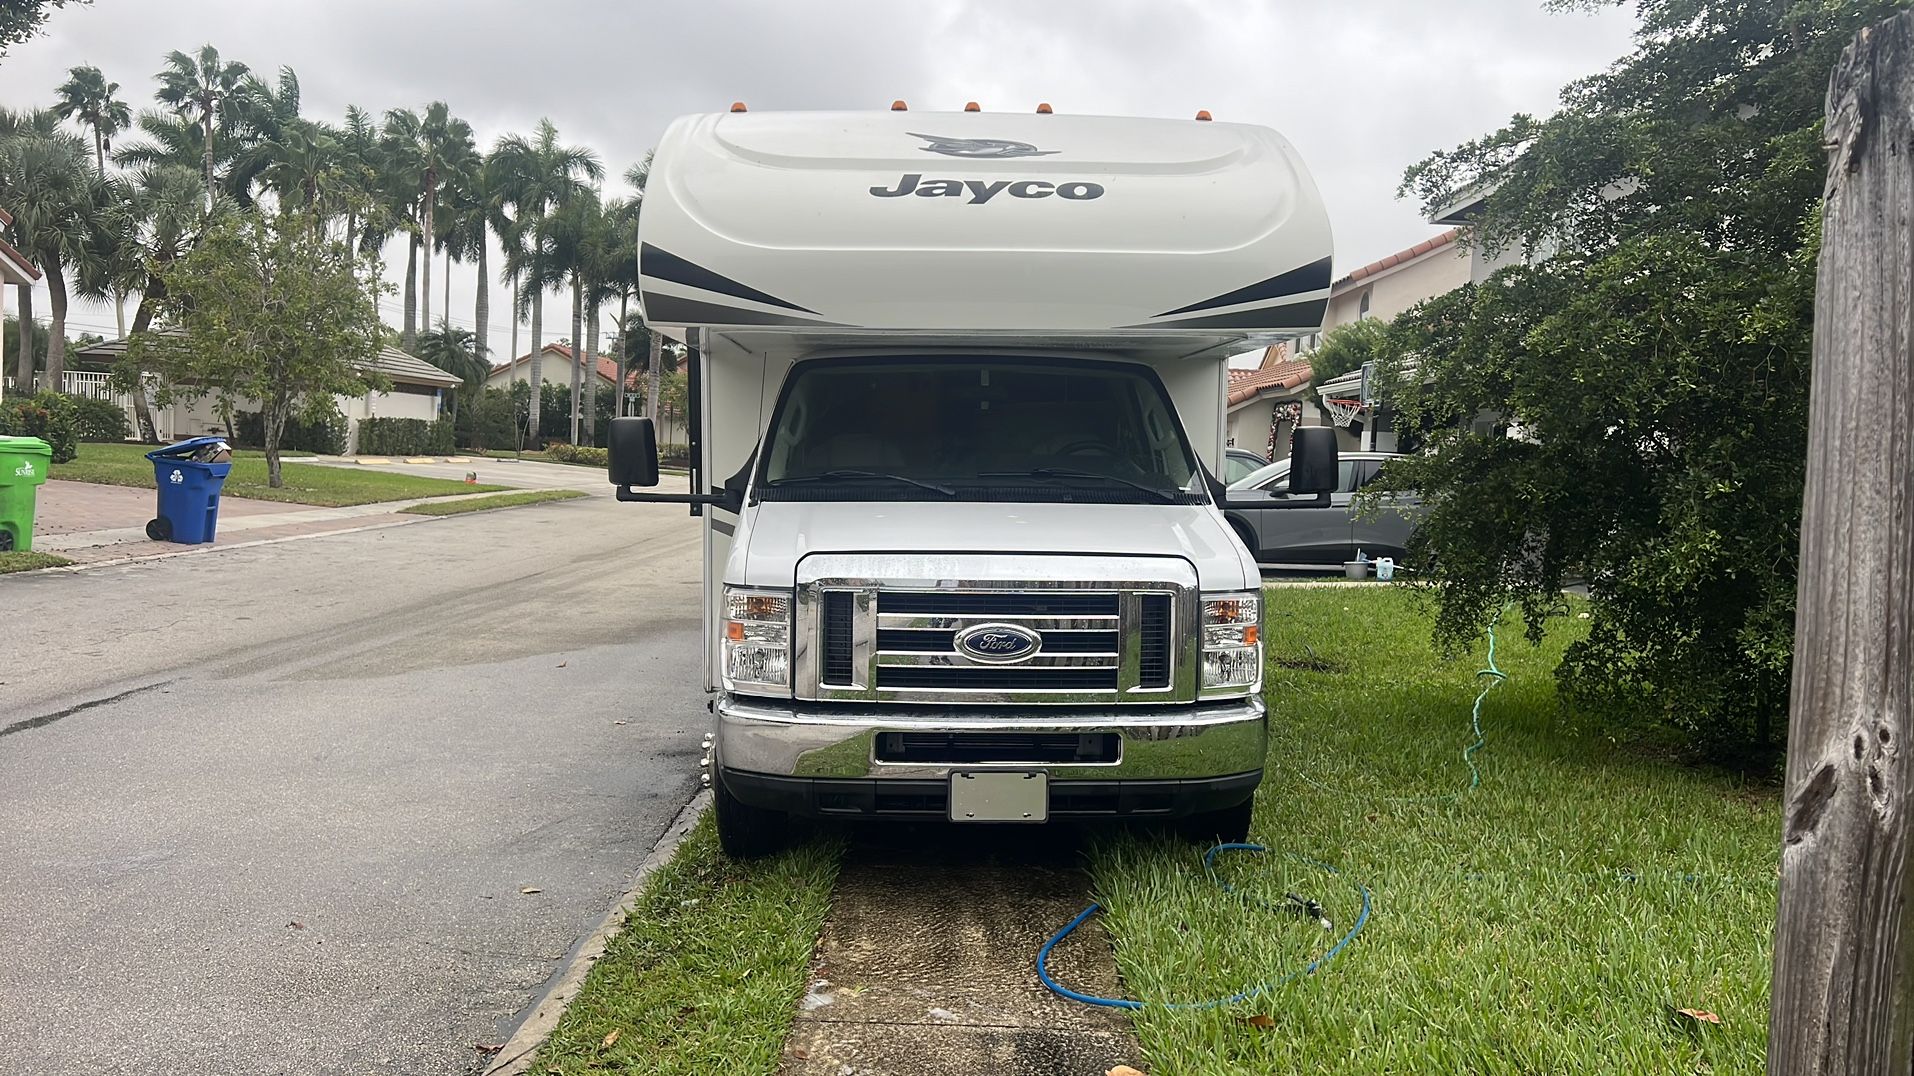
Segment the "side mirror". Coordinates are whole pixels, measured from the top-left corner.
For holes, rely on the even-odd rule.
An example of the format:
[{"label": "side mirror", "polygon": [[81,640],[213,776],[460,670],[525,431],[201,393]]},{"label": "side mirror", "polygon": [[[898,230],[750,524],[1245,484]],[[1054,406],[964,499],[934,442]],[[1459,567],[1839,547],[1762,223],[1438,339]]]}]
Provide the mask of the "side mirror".
[{"label": "side mirror", "polygon": [[1291,439],[1289,491],[1292,495],[1314,495],[1332,493],[1336,490],[1339,474],[1339,452],[1335,428],[1326,426],[1295,427]]},{"label": "side mirror", "polygon": [[1339,473],[1339,451],[1334,427],[1299,427],[1292,432],[1290,459],[1291,463],[1286,493],[1273,494],[1261,491],[1235,491],[1223,499],[1222,507],[1227,510],[1326,508],[1331,506],[1330,494],[1337,488]]},{"label": "side mirror", "polygon": [[640,417],[618,417],[610,420],[608,440],[608,470],[611,483],[617,486],[653,487],[659,485],[659,458],[654,425],[652,419]]}]

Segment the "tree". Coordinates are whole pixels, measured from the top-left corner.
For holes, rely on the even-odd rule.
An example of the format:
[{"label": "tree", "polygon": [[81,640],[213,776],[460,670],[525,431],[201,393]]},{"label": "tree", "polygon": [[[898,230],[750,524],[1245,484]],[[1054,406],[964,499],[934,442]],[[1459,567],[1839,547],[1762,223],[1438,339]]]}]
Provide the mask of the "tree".
[{"label": "tree", "polygon": [[[1512,596],[1535,634],[1561,608],[1560,586],[1581,577],[1594,595],[1587,637],[1571,647],[1557,673],[1569,699],[1588,710],[1660,720],[1714,751],[1770,759],[1786,706],[1793,620],[1818,202],[1824,176],[1820,121],[1827,71],[1856,30],[1903,5],[1892,0],[1781,4],[1766,0],[1643,0],[1635,50],[1607,71],[1568,86],[1561,111],[1544,121],[1517,115],[1499,132],[1433,156],[1409,169],[1403,184],[1430,208],[1484,198],[1473,236],[1491,253],[1522,253],[1513,266],[1399,316],[1384,342],[1386,380],[1402,424],[1423,435],[1433,450],[1385,468],[1378,490],[1421,490],[1428,514],[1412,543],[1411,560],[1437,595],[1438,634],[1453,642],[1470,636]],[[1501,414],[1520,436],[1475,436],[1468,427],[1483,410]]]},{"label": "tree", "polygon": [[70,68],[68,80],[57,89],[60,99],[54,110],[64,119],[72,119],[90,129],[93,135],[97,171],[105,174],[105,157],[113,136],[132,125],[132,116],[128,103],[116,96],[121,84],[107,81],[99,68],[89,65]]},{"label": "tree", "polygon": [[[444,184],[459,182],[480,163],[470,125],[451,115],[445,101],[429,103],[422,115],[401,108],[387,112],[384,133],[388,163],[395,177],[395,190],[407,179],[413,181],[407,204],[416,207],[413,247],[423,244],[421,323],[431,324],[431,258],[438,235],[435,210]],[[409,351],[415,346],[409,271],[407,304],[408,314],[403,347]]]},{"label": "tree", "polygon": [[529,428],[538,431],[542,366],[542,298],[551,283],[553,261],[550,212],[587,188],[585,183],[601,180],[603,169],[595,153],[586,148],[561,146],[555,126],[542,118],[532,139],[512,134],[499,139],[492,158],[499,169],[498,183],[514,222],[508,245],[508,271],[526,282],[525,295],[519,300],[531,309]]},{"label": "tree", "polygon": [[254,211],[236,212],[216,222],[196,246],[165,269],[161,317],[175,332],[136,334],[117,374],[125,385],[144,367],[161,375],[161,400],[214,395],[227,410],[243,402],[256,402],[261,415],[270,486],[281,488],[280,441],[295,413],[314,416],[331,410],[336,395],[356,396],[388,386],[360,366],[384,345],[383,329],[377,311],[373,257],[353,255],[346,244],[314,230],[301,215]]},{"label": "tree", "polygon": [[1319,384],[1359,369],[1366,363],[1379,359],[1384,339],[1388,336],[1387,323],[1372,317],[1335,327],[1324,334],[1321,344],[1307,355],[1315,382]]},{"label": "tree", "polygon": [[0,4],[0,57],[4,57],[11,46],[24,42],[39,33],[44,22],[52,10],[71,4],[87,4],[92,0],[11,0],[4,4]]},{"label": "tree", "polygon": [[449,262],[453,259],[474,262],[476,273],[473,342],[474,353],[482,360],[488,351],[489,292],[488,265],[490,237],[495,227],[502,233],[504,228],[500,200],[492,179],[494,170],[489,160],[479,160],[476,165],[453,179],[445,188],[441,240]]},{"label": "tree", "polygon": [[222,61],[217,49],[208,43],[202,46],[196,57],[177,50],[168,53],[165,68],[155,76],[160,85],[155,94],[156,100],[170,107],[183,119],[198,119],[201,135],[201,147],[208,214],[212,209],[213,192],[219,187],[214,169],[216,122],[231,128],[239,113],[241,92],[250,71],[243,63]]},{"label": "tree", "polygon": [[[13,114],[0,118],[0,193],[13,215],[10,240],[38,263],[47,286],[51,320],[46,361],[47,389],[60,390],[64,368],[70,276],[93,272],[92,260],[98,258],[97,237],[104,229],[111,200],[111,187],[90,165],[77,138],[59,128],[59,114],[46,110],[28,115]],[[31,368],[24,359],[16,382],[24,386],[31,382]],[[32,316],[23,288],[22,317]]]},{"label": "tree", "polygon": [[453,397],[455,417],[460,397],[471,397],[482,391],[491,369],[476,353],[473,332],[452,326],[443,319],[437,329],[421,336],[418,342],[418,357],[438,368],[462,378],[464,383]]},{"label": "tree", "polygon": [[[60,99],[54,110],[63,118],[72,119],[89,128],[93,136],[96,171],[102,176],[106,175],[105,159],[114,135],[131,126],[132,116],[128,103],[116,96],[120,84],[107,81],[100,68],[88,65],[70,68],[68,80],[57,89]],[[123,293],[116,287],[110,291],[119,336],[124,337],[126,332]]]}]

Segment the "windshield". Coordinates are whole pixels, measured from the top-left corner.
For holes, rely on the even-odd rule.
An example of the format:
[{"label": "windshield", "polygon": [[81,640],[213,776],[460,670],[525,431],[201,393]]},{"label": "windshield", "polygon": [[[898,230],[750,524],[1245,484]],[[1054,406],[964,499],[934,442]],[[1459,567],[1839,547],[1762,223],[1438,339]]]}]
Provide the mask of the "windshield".
[{"label": "windshield", "polygon": [[798,365],[787,384],[770,433],[758,493],[761,499],[1039,500],[1108,503],[1206,503],[1198,471],[1160,384],[1144,367],[1009,359],[892,360],[880,362],[818,361]]}]

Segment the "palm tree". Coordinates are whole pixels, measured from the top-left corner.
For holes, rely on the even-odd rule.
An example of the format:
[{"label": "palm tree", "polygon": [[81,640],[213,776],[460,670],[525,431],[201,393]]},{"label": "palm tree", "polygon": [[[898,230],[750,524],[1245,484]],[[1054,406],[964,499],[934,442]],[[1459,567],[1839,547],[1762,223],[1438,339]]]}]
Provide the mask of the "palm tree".
[{"label": "palm tree", "polygon": [[[123,227],[137,255],[129,259],[130,274],[122,281],[127,291],[141,294],[129,329],[133,336],[148,330],[166,293],[163,274],[167,266],[191,249],[212,219],[200,210],[206,191],[198,168],[179,164],[160,164],[141,167],[126,186]],[[135,379],[130,388],[144,438],[155,441],[157,433],[144,386]]]},{"label": "palm tree", "polygon": [[132,116],[128,104],[116,96],[121,84],[107,81],[99,68],[88,65],[71,67],[68,80],[57,89],[60,99],[54,110],[64,119],[73,119],[91,129],[95,144],[97,170],[105,174],[104,160],[113,135],[132,126]]},{"label": "palm tree", "polygon": [[489,238],[495,228],[502,237],[507,226],[492,178],[496,170],[486,158],[446,185],[440,209],[440,241],[448,257],[447,277],[451,259],[475,264],[477,283],[474,305],[474,351],[482,360],[488,351],[489,287]]},{"label": "palm tree", "polygon": [[570,421],[569,434],[572,443],[579,443],[579,429],[586,383],[585,370],[595,352],[581,347],[586,281],[599,257],[600,236],[604,229],[602,208],[594,191],[587,190],[576,194],[555,209],[549,219],[551,243],[551,266],[554,282],[563,287],[569,285],[572,302],[570,339],[574,353],[571,375]]},{"label": "palm tree", "polygon": [[459,397],[482,391],[491,368],[476,352],[473,332],[452,326],[442,319],[437,330],[420,335],[418,357],[442,370],[460,377],[464,383],[453,397],[453,416],[457,414]]},{"label": "palm tree", "polygon": [[171,107],[183,118],[192,118],[195,111],[202,131],[203,174],[208,215],[212,212],[217,184],[214,170],[215,123],[221,121],[231,128],[238,109],[238,100],[249,72],[243,63],[222,61],[216,48],[206,43],[195,58],[177,49],[166,56],[166,67],[155,76],[161,85],[154,95],[157,101]]},{"label": "palm tree", "polygon": [[394,173],[416,180],[417,229],[414,243],[426,246],[422,277],[421,323],[431,324],[431,257],[437,237],[436,209],[444,184],[456,181],[477,166],[478,158],[470,124],[450,115],[447,103],[436,100],[427,106],[422,116],[405,109],[393,109],[386,114],[385,139]]},{"label": "palm tree", "polygon": [[[614,299],[620,303],[615,325],[621,338],[630,326],[629,300],[638,288],[636,233],[640,202],[638,198],[613,199],[605,208],[603,233],[600,238],[600,258],[593,289],[587,297],[593,311],[593,324],[595,332],[598,308]],[[618,351],[620,357],[618,377],[614,392],[614,415],[624,415],[625,384],[628,368],[621,339]]]},{"label": "palm tree", "polygon": [[542,118],[532,138],[510,135],[500,138],[493,155],[500,168],[499,188],[514,217],[512,250],[508,252],[508,268],[516,263],[527,286],[531,318],[530,425],[535,434],[539,427],[540,394],[542,367],[542,297],[551,281],[551,211],[587,190],[586,183],[601,180],[604,169],[591,149],[560,145],[554,124]]},{"label": "palm tree", "polygon": [[[0,194],[13,214],[11,241],[38,262],[48,288],[51,319],[46,360],[47,387],[56,391],[61,387],[65,356],[65,323],[69,298],[69,275],[92,274],[97,268],[88,262],[97,256],[96,235],[105,229],[112,191],[102,175],[87,166],[80,140],[60,129],[58,112],[41,109],[34,114],[10,116],[0,122]],[[23,347],[19,384],[32,383],[30,347]],[[22,324],[30,324],[30,301],[23,289]],[[22,332],[23,344],[31,334]]]},{"label": "palm tree", "polygon": [[309,136],[316,124],[300,115],[301,91],[298,77],[291,67],[281,66],[275,83],[270,84],[252,74],[246,75],[232,99],[233,129],[224,136],[237,144],[232,155],[232,165],[226,180],[226,188],[239,205],[250,205],[255,185],[263,181],[263,172],[280,157],[279,148],[298,132]]},{"label": "palm tree", "polygon": [[377,126],[370,113],[356,105],[347,105],[343,124],[334,132],[339,154],[340,179],[339,186],[346,221],[344,238],[355,256],[362,248],[361,221],[376,200],[379,151]]},{"label": "palm tree", "polygon": [[323,124],[300,120],[282,127],[277,139],[262,143],[257,148],[258,178],[263,187],[276,195],[282,210],[298,209],[310,218],[316,230],[336,206],[342,194],[334,189],[343,174],[339,144],[332,130]]},{"label": "palm tree", "polygon": [[[99,67],[84,65],[70,68],[68,80],[57,89],[60,99],[54,110],[63,118],[74,120],[90,128],[93,135],[96,169],[103,177],[106,173],[105,157],[113,136],[132,125],[132,115],[128,103],[116,96],[121,84],[107,81]],[[123,339],[126,333],[123,293],[115,289],[111,292],[118,334]]]}]

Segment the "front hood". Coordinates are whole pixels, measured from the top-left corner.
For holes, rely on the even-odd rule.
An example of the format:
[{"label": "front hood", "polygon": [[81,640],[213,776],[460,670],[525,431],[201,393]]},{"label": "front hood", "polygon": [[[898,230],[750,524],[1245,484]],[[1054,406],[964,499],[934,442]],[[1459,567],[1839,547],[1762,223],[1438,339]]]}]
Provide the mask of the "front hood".
[{"label": "front hood", "polygon": [[975,502],[766,502],[743,511],[725,577],[729,584],[791,587],[799,560],[814,553],[975,553],[1086,554],[1178,557],[1194,566],[1203,590],[1227,590],[1258,586],[1259,575],[1218,511],[1208,505],[1113,505]]}]

